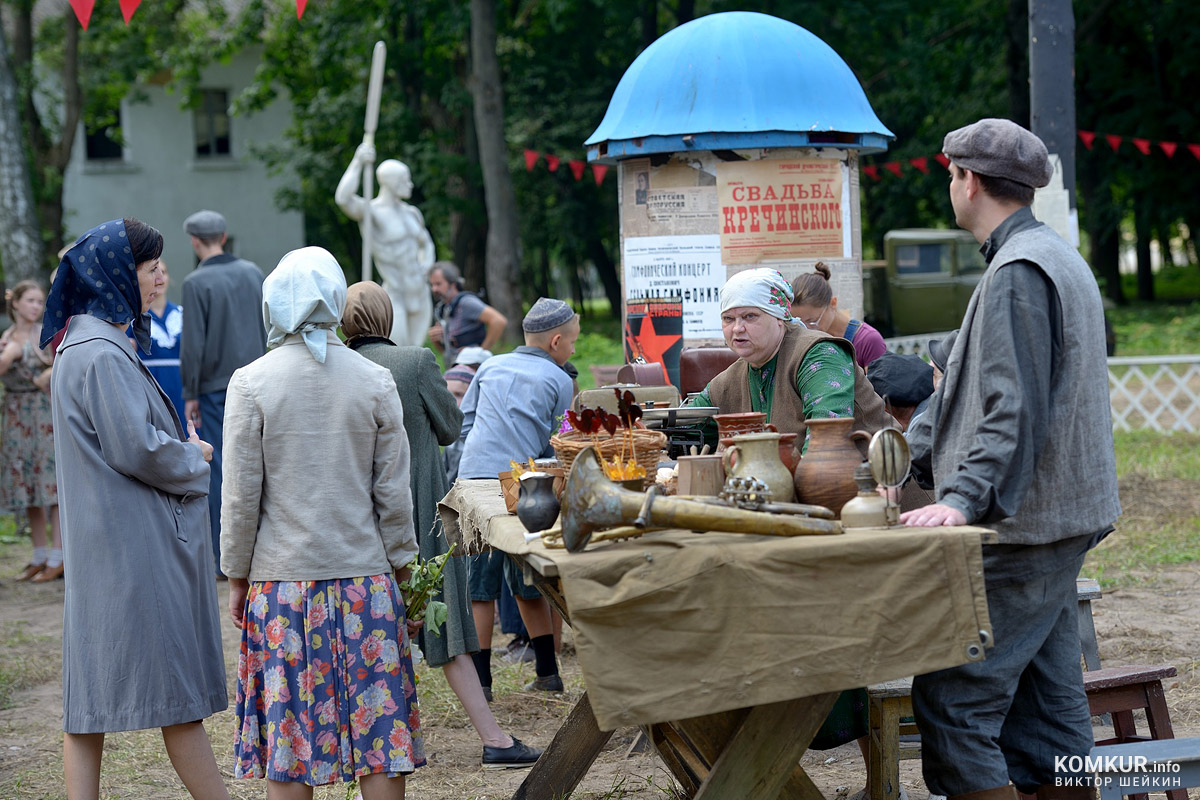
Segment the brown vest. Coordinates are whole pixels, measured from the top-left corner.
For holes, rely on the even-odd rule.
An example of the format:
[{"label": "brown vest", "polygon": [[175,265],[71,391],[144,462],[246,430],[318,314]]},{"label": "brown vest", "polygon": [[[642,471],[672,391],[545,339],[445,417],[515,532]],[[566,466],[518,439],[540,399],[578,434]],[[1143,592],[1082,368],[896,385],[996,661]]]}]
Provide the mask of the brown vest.
[{"label": "brown vest", "polygon": [[[872,434],[885,427],[899,427],[885,410],[883,401],[875,392],[863,371],[854,360],[853,345],[849,342],[820,331],[788,326],[779,349],[770,421],[783,433],[797,432],[802,440],[806,430],[803,402],[796,385],[796,378],[805,357],[811,347],[820,342],[829,341],[848,351],[854,372],[855,390],[854,408],[855,428]],[[747,361],[739,359],[709,382],[708,392],[711,400],[724,414],[752,411]]]}]

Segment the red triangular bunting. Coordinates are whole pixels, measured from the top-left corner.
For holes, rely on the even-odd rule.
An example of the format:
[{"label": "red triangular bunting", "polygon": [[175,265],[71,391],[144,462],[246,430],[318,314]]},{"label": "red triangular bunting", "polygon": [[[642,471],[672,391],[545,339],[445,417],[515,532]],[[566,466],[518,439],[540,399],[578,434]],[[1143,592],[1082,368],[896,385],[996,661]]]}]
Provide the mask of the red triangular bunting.
[{"label": "red triangular bunting", "polygon": [[1114,152],[1116,152],[1124,139],[1120,136],[1109,134],[1104,137]]},{"label": "red triangular bunting", "polygon": [[120,0],[120,8],[127,27],[136,10],[140,4],[141,0]]},{"label": "red triangular bunting", "polygon": [[1149,139],[1133,138],[1131,140],[1135,147],[1144,155],[1149,155],[1151,143]]},{"label": "red triangular bunting", "polygon": [[591,167],[596,185],[602,185],[608,170],[608,165],[592,163]]},{"label": "red triangular bunting", "polygon": [[902,177],[902,165],[896,161],[883,163],[883,167],[891,172],[898,177]]},{"label": "red triangular bunting", "polygon": [[910,164],[924,174],[929,174],[926,157],[920,157],[909,159]]},{"label": "red triangular bunting", "polygon": [[552,172],[556,172],[560,164],[560,159],[556,155],[546,154],[546,162],[548,170]]},{"label": "red triangular bunting", "polygon": [[1159,146],[1167,156],[1168,158],[1172,158],[1177,149],[1178,145],[1174,142],[1158,142]]},{"label": "red triangular bunting", "polygon": [[301,18],[305,10],[306,10],[307,0],[296,0],[297,14],[297,19]]},{"label": "red triangular bunting", "polygon": [[524,149],[524,159],[527,172],[532,170],[538,159],[540,154],[536,151],[528,149]]},{"label": "red triangular bunting", "polygon": [[87,30],[95,4],[95,0],[70,0],[70,4],[83,29]]},{"label": "red triangular bunting", "polygon": [[1189,150],[1193,155],[1196,159],[1200,160],[1200,145],[1194,144],[1188,144],[1187,146]]},{"label": "red triangular bunting", "polygon": [[935,158],[945,169],[949,170],[950,160],[944,153],[940,153],[935,156]]},{"label": "red triangular bunting", "polygon": [[576,181],[580,181],[582,179],[586,165],[585,162],[578,160],[572,160],[568,162],[572,173]]},{"label": "red triangular bunting", "polygon": [[1079,129],[1078,134],[1086,149],[1091,150],[1096,136],[1096,132],[1080,130]]},{"label": "red triangular bunting", "polygon": [[879,181],[881,178],[878,170],[878,166],[874,165],[866,165],[862,167],[862,172],[876,181]]}]

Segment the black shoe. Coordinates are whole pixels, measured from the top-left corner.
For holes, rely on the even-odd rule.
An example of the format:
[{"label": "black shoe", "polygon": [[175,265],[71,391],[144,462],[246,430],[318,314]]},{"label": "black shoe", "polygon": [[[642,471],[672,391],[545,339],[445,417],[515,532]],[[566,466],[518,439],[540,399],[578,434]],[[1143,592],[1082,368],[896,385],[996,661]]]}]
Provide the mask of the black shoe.
[{"label": "black shoe", "polygon": [[534,690],[558,693],[564,691],[564,686],[560,674],[552,674],[554,675],[536,677],[535,680],[523,686],[525,691],[534,691]]},{"label": "black shoe", "polygon": [[489,703],[493,701],[492,687],[488,686],[481,686],[482,690],[485,700]]},{"label": "black shoe", "polygon": [[483,746],[482,767],[486,769],[515,769],[531,767],[542,754],[542,749],[530,747],[512,736],[513,744],[506,748]]}]

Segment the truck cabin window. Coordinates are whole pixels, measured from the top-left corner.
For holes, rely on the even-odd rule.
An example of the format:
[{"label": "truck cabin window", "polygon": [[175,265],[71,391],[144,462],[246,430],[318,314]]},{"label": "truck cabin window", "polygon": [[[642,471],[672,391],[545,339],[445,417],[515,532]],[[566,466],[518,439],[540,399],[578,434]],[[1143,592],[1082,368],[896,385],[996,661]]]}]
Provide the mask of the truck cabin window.
[{"label": "truck cabin window", "polygon": [[952,253],[949,244],[911,244],[896,246],[896,270],[898,275],[914,275],[943,273],[949,275],[952,271]]}]

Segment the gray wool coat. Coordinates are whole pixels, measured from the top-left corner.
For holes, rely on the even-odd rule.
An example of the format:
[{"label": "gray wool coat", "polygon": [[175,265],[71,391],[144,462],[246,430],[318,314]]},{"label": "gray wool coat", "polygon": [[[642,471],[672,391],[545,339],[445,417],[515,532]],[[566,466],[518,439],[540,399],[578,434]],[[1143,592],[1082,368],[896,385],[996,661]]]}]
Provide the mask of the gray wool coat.
[{"label": "gray wool coat", "polygon": [[[446,552],[448,547],[437,511],[437,504],[449,490],[439,446],[457,441],[463,416],[445,384],[433,354],[428,348],[413,346],[399,347],[378,339],[355,347],[358,353],[391,371],[404,409],[404,423],[411,450],[411,485],[420,558],[426,560]],[[442,594],[435,598],[448,604],[448,619],[439,637],[420,630],[419,645],[431,666],[442,666],[458,655],[478,651],[479,645],[470,610],[465,559],[453,556],[445,568]]]},{"label": "gray wool coat", "polygon": [[53,417],[65,569],[65,600],[63,645],[64,731],[73,734],[152,728],[200,720],[228,707],[207,502],[209,468],[197,446],[187,443],[172,406],[119,329],[93,316],[74,316],[57,354],[52,380]]}]

